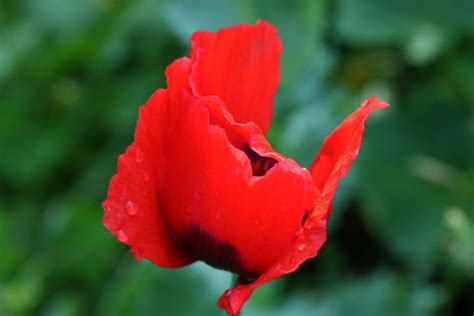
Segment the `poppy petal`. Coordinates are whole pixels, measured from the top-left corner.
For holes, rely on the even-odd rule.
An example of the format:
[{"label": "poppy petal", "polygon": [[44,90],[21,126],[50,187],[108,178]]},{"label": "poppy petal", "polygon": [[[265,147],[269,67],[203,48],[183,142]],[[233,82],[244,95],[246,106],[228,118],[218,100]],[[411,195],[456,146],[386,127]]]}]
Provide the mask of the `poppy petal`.
[{"label": "poppy petal", "polygon": [[272,267],[253,282],[245,284],[239,283],[232,288],[225,291],[218,301],[218,305],[230,315],[238,315],[242,306],[249,298],[255,289],[265,283],[297,269],[302,262],[315,256],[326,240],[326,224],[333,196],[339,179],[344,176],[349,169],[352,160],[356,157],[361,141],[364,128],[364,122],[372,110],[388,106],[389,104],[372,97],[364,101],[360,107],[347,118],[326,138],[320,151],[311,166],[310,171],[313,177],[313,182],[319,192],[314,208],[308,215],[303,227],[296,235],[295,241],[289,251],[275,263]]},{"label": "poppy petal", "polygon": [[301,228],[301,220],[306,209],[313,207],[314,199],[311,178],[308,171],[273,151],[259,128],[253,123],[241,124],[235,122],[220,99],[214,96],[201,98],[186,92],[184,76],[173,76],[176,71],[190,66],[186,59],[181,59],[167,68],[168,86],[171,106],[164,111],[166,129],[162,130],[166,153],[162,167],[163,185],[158,189],[160,209],[171,233],[194,258],[203,260],[216,267],[233,271],[250,278],[260,275],[264,271],[291,246],[295,232]]},{"label": "poppy petal", "polygon": [[160,140],[159,133],[160,112],[167,102],[167,90],[158,90],[140,110],[135,132],[134,143],[129,146],[124,154],[119,157],[117,167],[117,173],[112,177],[107,194],[107,198],[102,204],[104,211],[103,224],[119,241],[129,245],[136,259],[147,258],[158,266],[174,268],[191,263],[193,260],[179,248],[168,231],[161,215],[157,200],[158,175],[157,164],[160,156],[159,147]]},{"label": "poppy petal", "polygon": [[368,117],[372,110],[383,108],[388,106],[389,104],[374,97],[370,97],[362,102],[359,108],[349,115],[324,141],[321,148],[310,166],[310,171],[315,185],[329,201],[331,200],[336,188],[338,182],[348,171],[352,162],[357,156],[361,143],[364,130],[364,122]]},{"label": "poppy petal", "polygon": [[241,24],[232,27],[222,28],[217,33],[201,31],[193,33],[191,40],[191,58],[193,62],[193,67],[190,79],[191,88],[196,96],[208,96],[215,95],[221,98],[229,111],[234,117],[237,122],[245,123],[251,121],[255,123],[265,132],[269,126],[271,121],[273,99],[279,79],[279,58],[282,46],[277,33],[273,26],[267,22],[260,20],[255,25]]}]

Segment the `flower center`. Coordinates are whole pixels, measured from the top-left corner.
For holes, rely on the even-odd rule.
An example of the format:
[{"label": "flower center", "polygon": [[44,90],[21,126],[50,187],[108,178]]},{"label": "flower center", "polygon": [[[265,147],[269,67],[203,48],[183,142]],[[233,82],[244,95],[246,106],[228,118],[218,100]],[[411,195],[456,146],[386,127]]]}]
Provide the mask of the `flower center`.
[{"label": "flower center", "polygon": [[278,162],[276,159],[269,157],[265,157],[260,155],[255,151],[247,145],[246,145],[241,148],[241,149],[247,156],[251,163],[252,170],[253,172],[253,176],[264,176],[267,172],[269,170]]}]

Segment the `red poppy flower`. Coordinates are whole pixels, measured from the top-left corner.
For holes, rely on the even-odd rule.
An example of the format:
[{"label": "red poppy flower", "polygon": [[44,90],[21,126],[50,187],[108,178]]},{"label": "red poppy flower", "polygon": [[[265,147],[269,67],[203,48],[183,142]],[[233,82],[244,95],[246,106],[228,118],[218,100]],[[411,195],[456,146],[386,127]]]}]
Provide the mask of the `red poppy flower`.
[{"label": "red poppy flower", "polygon": [[295,270],[304,261],[315,256],[326,239],[326,225],[333,196],[339,179],[345,175],[358,152],[364,128],[364,121],[372,110],[389,105],[373,97],[366,100],[327,137],[309,169],[302,168],[294,161],[274,151],[266,139],[264,134],[270,124],[273,98],[279,78],[279,59],[281,44],[275,29],[266,21],[259,21],[254,25],[243,24],[222,29],[217,32],[195,32],[191,38],[191,56],[175,60],[166,70],[167,89],[158,89],[140,110],[133,142],[119,158],[117,174],[112,177],[106,199],[103,203],[104,211],[103,224],[119,241],[129,245],[136,259],[146,258],[161,267],[178,268],[200,259],[215,267],[234,272],[241,276],[236,286],[226,291],[218,301],[218,305],[232,315],[236,315],[257,286]]}]

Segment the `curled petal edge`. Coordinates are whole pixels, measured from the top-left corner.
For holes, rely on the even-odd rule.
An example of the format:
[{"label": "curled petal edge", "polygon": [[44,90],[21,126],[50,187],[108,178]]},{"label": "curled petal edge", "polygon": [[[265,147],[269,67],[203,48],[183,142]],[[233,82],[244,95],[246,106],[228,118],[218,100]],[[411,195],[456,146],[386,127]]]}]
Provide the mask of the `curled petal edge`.
[{"label": "curled petal edge", "polygon": [[259,126],[264,133],[270,125],[272,115],[273,99],[280,76],[279,65],[279,60],[282,49],[282,45],[275,28],[269,23],[263,20],[259,20],[254,24],[241,24],[223,28],[216,32],[198,31],[191,36],[191,57],[193,64],[189,82],[194,95],[202,97],[215,95],[222,99],[226,106],[237,122],[242,123],[252,122]]},{"label": "curled petal edge", "polygon": [[[240,310],[256,288],[272,280],[294,271],[306,260],[315,257],[326,240],[326,225],[336,187],[339,181],[348,171],[352,162],[357,155],[361,142],[364,129],[364,123],[372,110],[386,107],[390,104],[373,97],[363,101],[360,107],[351,114],[325,139],[322,146],[310,168],[313,178],[319,172],[323,172],[326,176],[315,179],[314,183],[319,192],[315,202],[315,207],[310,213],[303,227],[297,234],[293,246],[288,253],[281,258],[275,265],[251,283],[245,284],[237,284],[233,288],[226,290],[217,302],[218,306],[226,311],[228,315],[234,316],[239,315]],[[351,136],[346,138],[340,138],[343,136]],[[321,158],[327,156],[326,160]]]}]

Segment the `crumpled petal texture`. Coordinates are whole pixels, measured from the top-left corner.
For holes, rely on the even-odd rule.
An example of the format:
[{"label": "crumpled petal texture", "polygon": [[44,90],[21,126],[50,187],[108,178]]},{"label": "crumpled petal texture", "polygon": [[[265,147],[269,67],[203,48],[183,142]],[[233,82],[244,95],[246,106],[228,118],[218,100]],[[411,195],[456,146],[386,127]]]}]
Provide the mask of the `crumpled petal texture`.
[{"label": "crumpled petal texture", "polygon": [[279,78],[278,63],[281,47],[276,30],[267,22],[259,21],[254,25],[243,24],[222,29],[216,33],[198,32],[191,37],[191,58],[179,58],[166,69],[167,88],[157,90],[140,110],[133,142],[118,159],[117,172],[111,180],[106,200],[103,202],[105,227],[121,242],[128,244],[137,259],[145,258],[162,267],[177,268],[200,259],[215,267],[231,271],[241,275],[238,284],[224,293],[217,303],[230,315],[237,315],[256,287],[295,270],[304,261],[315,256],[326,240],[326,225],[332,200],[338,181],[348,170],[359,149],[366,119],[371,111],[389,105],[375,98],[369,98],[327,137],[309,170],[301,167],[294,161],[274,151],[264,134],[271,121],[272,101]]},{"label": "crumpled petal texture", "polygon": [[279,58],[282,48],[277,32],[269,23],[261,20],[254,25],[242,24],[234,27],[224,28],[215,33],[202,31],[194,33],[191,37],[191,57],[194,62],[192,73],[190,79],[194,93],[198,96],[204,96],[215,95],[220,97],[237,122],[254,122],[265,132],[271,121],[273,99],[279,79]]},{"label": "crumpled petal texture", "polygon": [[310,170],[314,184],[319,189],[315,207],[310,212],[304,226],[296,234],[296,238],[290,250],[254,282],[247,284],[239,284],[225,292],[218,301],[218,305],[227,311],[229,315],[237,315],[241,307],[250,296],[256,287],[297,269],[301,263],[308,259],[316,256],[318,251],[326,240],[326,223],[329,215],[331,203],[339,180],[347,173],[353,160],[356,158],[361,142],[364,129],[364,123],[372,110],[385,107],[389,104],[372,97],[363,102],[359,108],[348,117],[325,139],[321,148],[311,166]]}]

